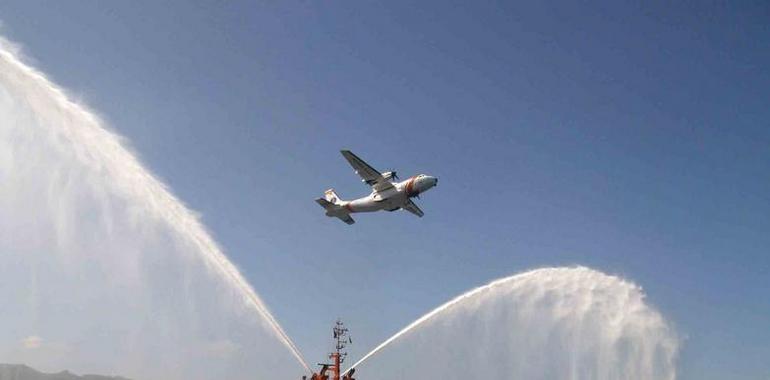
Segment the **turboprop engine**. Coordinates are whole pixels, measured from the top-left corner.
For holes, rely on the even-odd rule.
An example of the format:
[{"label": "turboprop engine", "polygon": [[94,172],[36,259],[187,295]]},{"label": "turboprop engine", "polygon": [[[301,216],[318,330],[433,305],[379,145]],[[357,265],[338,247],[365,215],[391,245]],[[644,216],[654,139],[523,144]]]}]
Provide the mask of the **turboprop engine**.
[{"label": "turboprop engine", "polygon": [[397,172],[395,171],[388,171],[388,172],[381,173],[383,177],[388,180],[398,180]]}]

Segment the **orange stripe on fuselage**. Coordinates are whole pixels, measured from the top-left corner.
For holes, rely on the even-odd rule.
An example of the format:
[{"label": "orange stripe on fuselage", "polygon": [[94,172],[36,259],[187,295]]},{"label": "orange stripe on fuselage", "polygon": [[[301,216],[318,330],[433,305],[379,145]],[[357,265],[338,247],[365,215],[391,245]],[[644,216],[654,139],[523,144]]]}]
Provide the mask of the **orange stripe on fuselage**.
[{"label": "orange stripe on fuselage", "polygon": [[408,196],[416,195],[416,193],[413,193],[414,183],[417,177],[418,176],[414,176],[410,178],[405,187],[407,197]]},{"label": "orange stripe on fuselage", "polygon": [[345,207],[349,212],[354,212],[352,208],[351,204],[350,202],[346,204]]}]

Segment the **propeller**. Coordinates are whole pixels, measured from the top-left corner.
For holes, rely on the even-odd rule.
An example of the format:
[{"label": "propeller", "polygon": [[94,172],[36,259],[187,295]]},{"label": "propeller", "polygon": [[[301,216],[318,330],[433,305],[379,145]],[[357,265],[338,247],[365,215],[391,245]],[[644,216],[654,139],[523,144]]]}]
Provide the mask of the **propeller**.
[{"label": "propeller", "polygon": [[397,181],[399,180],[399,178],[396,171],[391,171],[392,175],[392,179],[393,179]]}]

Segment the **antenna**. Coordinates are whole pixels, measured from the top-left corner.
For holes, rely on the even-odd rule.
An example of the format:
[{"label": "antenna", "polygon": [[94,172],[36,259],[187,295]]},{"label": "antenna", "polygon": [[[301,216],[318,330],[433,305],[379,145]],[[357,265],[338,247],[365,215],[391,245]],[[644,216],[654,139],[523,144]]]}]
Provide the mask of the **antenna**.
[{"label": "antenna", "polygon": [[347,345],[353,341],[349,338],[348,330],[344,325],[342,321],[338,318],[333,329],[333,334],[336,341],[335,344],[336,351],[340,356],[340,362],[343,362],[345,357],[347,356],[347,352],[341,352]]}]

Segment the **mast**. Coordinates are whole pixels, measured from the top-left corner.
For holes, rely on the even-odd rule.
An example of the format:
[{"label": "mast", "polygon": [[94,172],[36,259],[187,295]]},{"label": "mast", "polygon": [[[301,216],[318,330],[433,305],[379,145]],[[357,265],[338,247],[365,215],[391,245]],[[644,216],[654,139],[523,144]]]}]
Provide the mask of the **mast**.
[{"label": "mast", "polygon": [[[319,363],[321,370],[317,373],[313,373],[310,380],[356,380],[352,377],[355,370],[350,371],[341,378],[342,372],[341,366],[347,356],[347,352],[344,352],[345,347],[353,342],[349,335],[349,331],[344,325],[342,321],[338,319],[335,323],[333,330],[334,347],[335,351],[329,354],[329,358],[333,362],[329,363]],[[327,371],[331,372],[331,377],[327,375]],[[303,375],[303,380],[307,379]]]},{"label": "mast", "polygon": [[333,361],[333,375],[332,380],[340,380],[341,365],[344,361],[347,355],[347,352],[342,352],[346,346],[350,342],[350,338],[348,335],[348,330],[338,318],[333,329],[333,334],[335,341],[336,339],[335,346],[336,351],[330,354],[330,357]]}]

